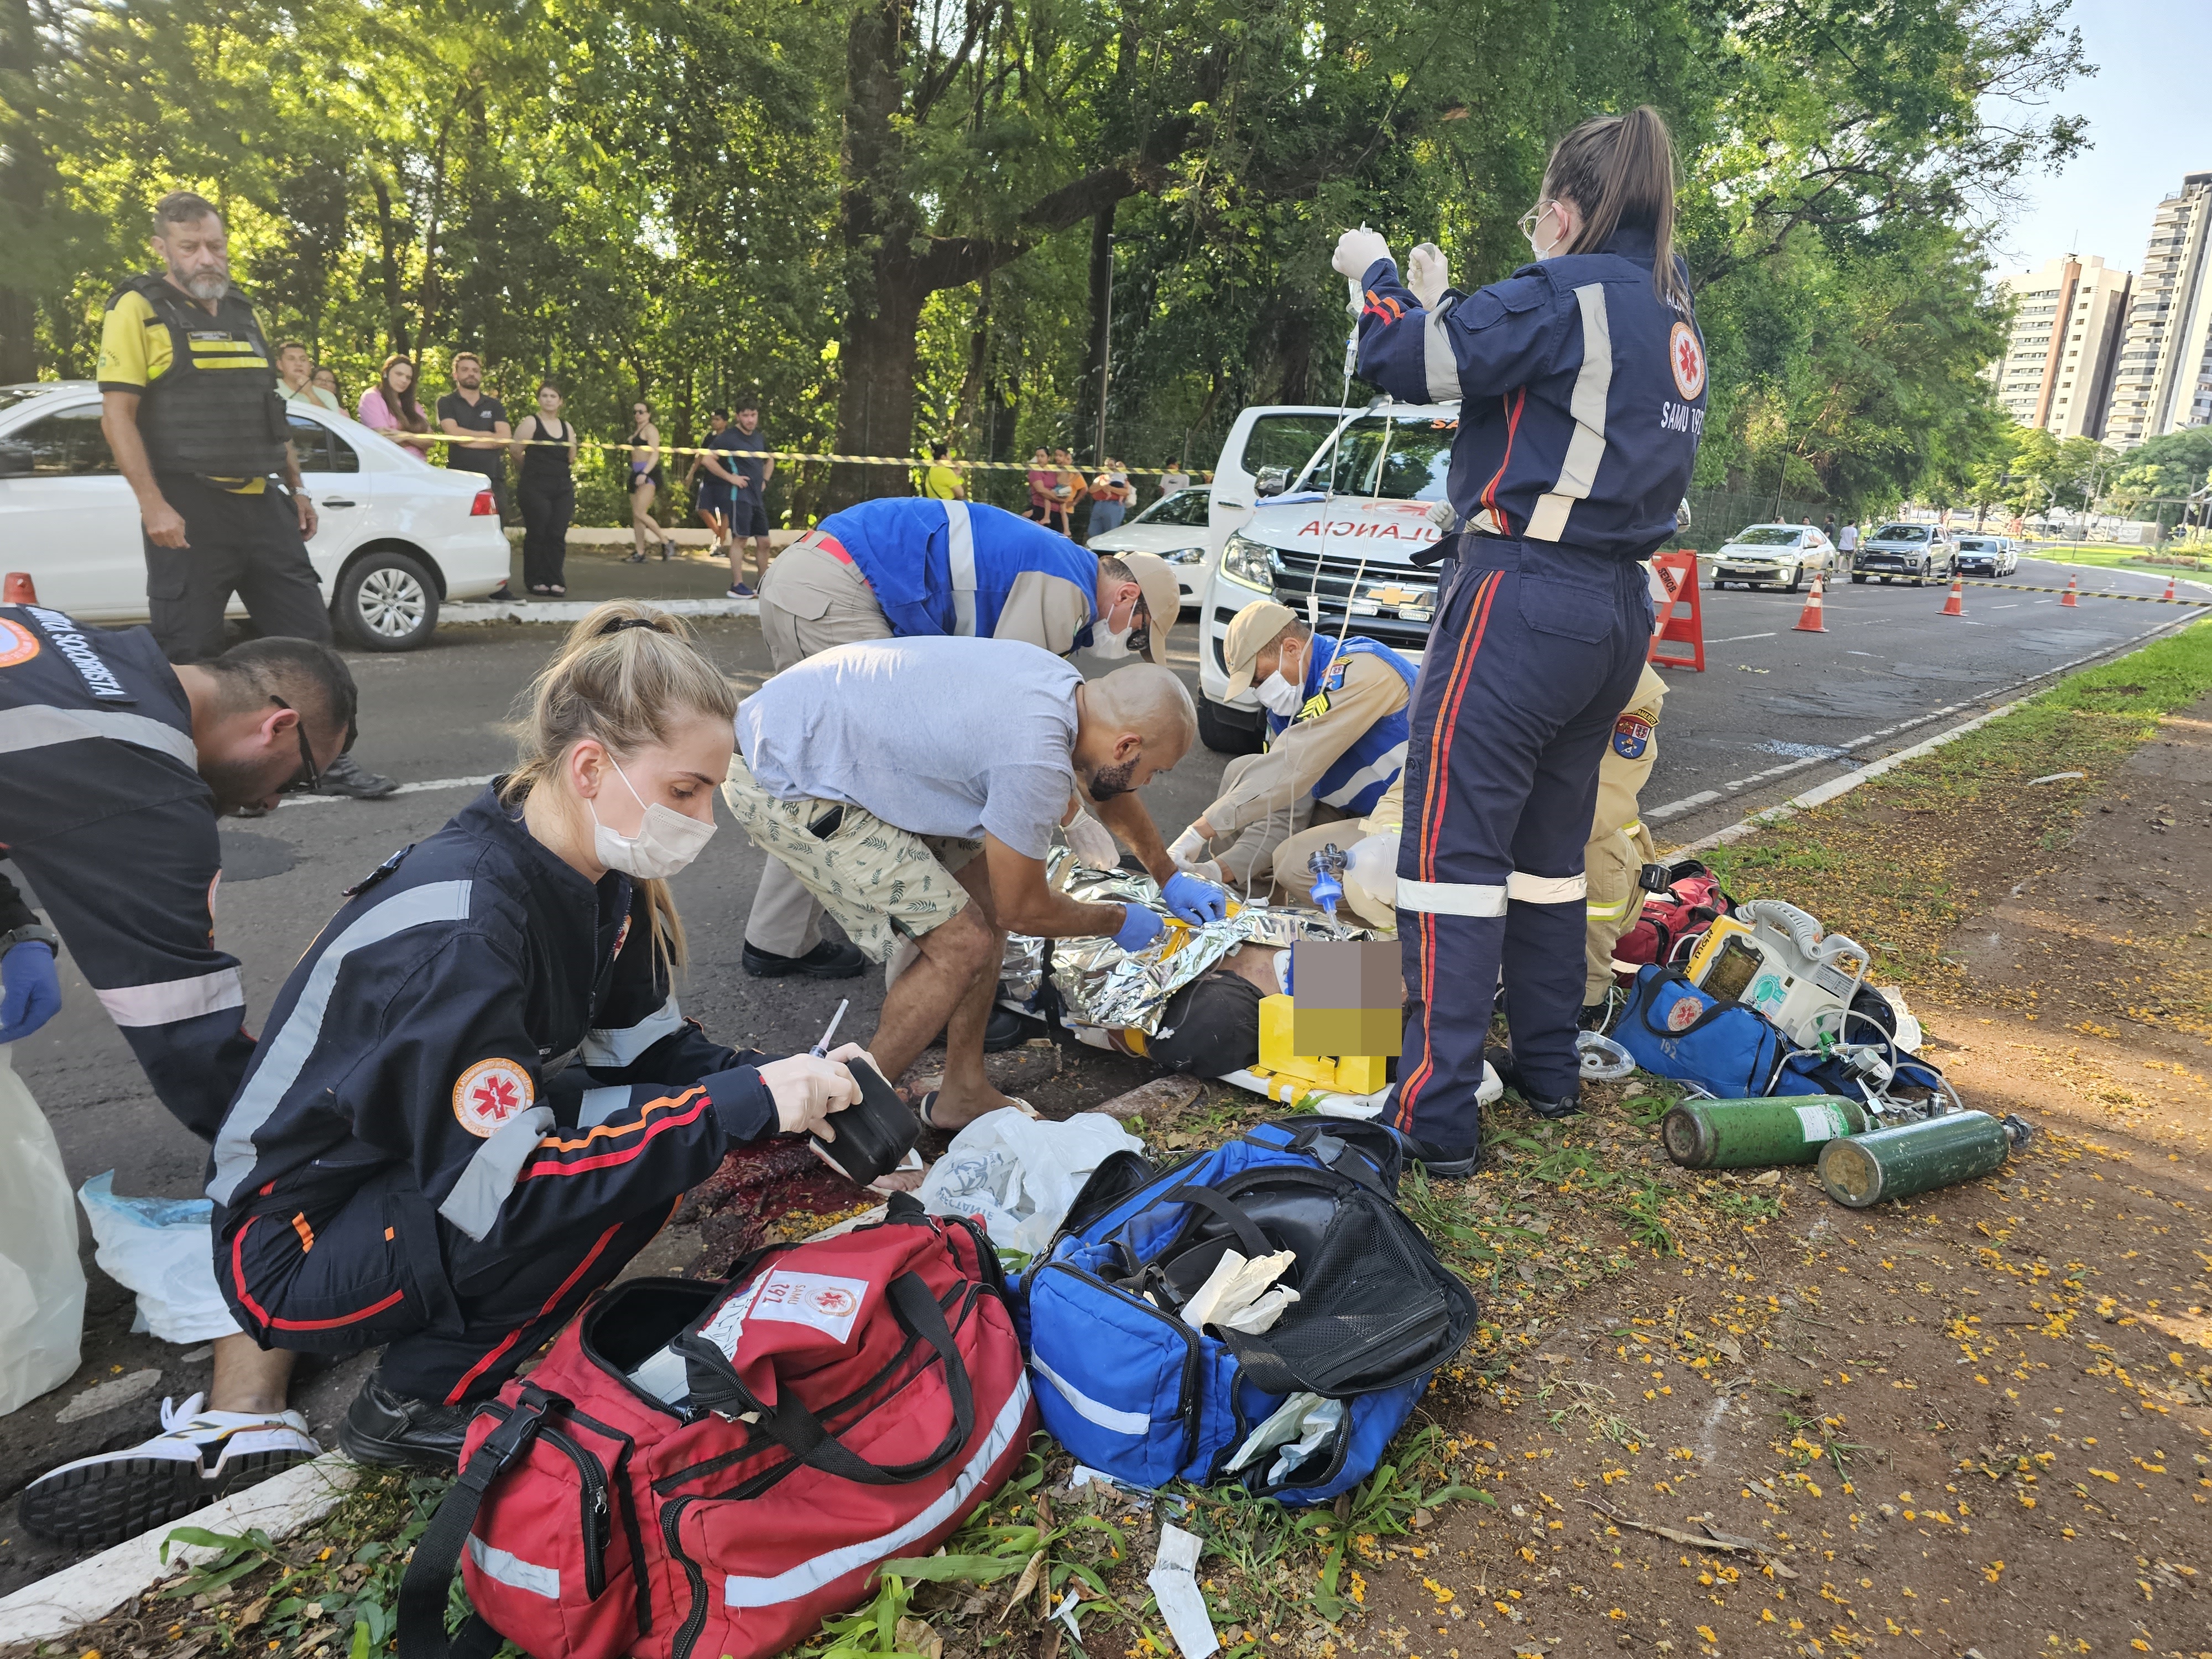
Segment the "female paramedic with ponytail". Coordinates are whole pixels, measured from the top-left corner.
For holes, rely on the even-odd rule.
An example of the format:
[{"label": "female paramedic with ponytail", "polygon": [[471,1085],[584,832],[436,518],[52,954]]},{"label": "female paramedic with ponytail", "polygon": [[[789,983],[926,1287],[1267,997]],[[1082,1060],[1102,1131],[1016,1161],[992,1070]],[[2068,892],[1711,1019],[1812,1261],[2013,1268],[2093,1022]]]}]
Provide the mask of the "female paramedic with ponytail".
[{"label": "female paramedic with ponytail", "polygon": [[733,1144],[813,1127],[859,1097],[844,1061],[861,1050],[775,1060],[714,1044],[680,1013],[669,986],[684,939],[665,885],[714,833],[712,802],[731,761],[735,699],[726,680],[670,617],[617,600],[581,620],[532,687],[518,764],[428,839],[396,855],[360,884],[291,972],[213,1149],[216,1278],[244,1329],[264,1345],[338,1356],[386,1346],[340,1427],[339,1443],[357,1461],[453,1468],[471,1412],[653,1237],[684,1191],[713,1171]]},{"label": "female paramedic with ponytail", "polygon": [[1397,911],[1409,1005],[1392,1119],[1433,1176],[1471,1174],[1481,1143],[1477,1099],[1500,971],[1511,1048],[1489,1055],[1501,1079],[1540,1115],[1561,1117],[1578,1109],[1577,1018],[1581,1006],[1583,862],[1601,757],[1646,659],[1654,617],[1642,562],[1668,540],[1692,469],[1705,408],[1705,361],[1683,265],[1674,252],[1674,177],[1670,137],[1650,107],[1583,122],[1559,143],[1522,228],[1538,258],[1505,280],[1463,295],[1449,289],[1434,249],[1416,250],[1411,292],[1379,234],[1346,231],[1332,263],[1359,288],[1358,374],[1402,401],[1462,403],[1448,491],[1463,530],[1417,685],[1405,771],[1407,813],[1398,864]]}]

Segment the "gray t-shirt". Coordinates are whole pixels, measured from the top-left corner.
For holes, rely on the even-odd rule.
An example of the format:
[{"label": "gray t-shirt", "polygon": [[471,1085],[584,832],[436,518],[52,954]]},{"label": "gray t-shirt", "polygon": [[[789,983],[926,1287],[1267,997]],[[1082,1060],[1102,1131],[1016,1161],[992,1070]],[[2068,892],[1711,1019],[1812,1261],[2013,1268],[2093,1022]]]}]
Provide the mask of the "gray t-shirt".
[{"label": "gray t-shirt", "polygon": [[918,636],[849,644],[823,652],[782,671],[741,703],[735,720],[738,746],[756,781],[777,799],[813,799],[854,805],[910,833],[981,840],[987,832],[1024,856],[1043,860],[1075,782],[1071,758],[1077,732],[1076,691],[1085,677],[1062,659],[1025,642],[952,636]]}]

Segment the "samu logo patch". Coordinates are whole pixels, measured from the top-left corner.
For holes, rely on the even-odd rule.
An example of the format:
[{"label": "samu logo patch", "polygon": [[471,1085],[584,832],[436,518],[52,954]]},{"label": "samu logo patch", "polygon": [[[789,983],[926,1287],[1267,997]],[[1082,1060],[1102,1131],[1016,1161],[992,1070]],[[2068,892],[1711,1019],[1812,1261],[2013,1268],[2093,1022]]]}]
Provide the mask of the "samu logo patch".
[{"label": "samu logo patch", "polygon": [[462,1073],[453,1091],[453,1109],[459,1123],[471,1134],[487,1139],[532,1106],[534,1092],[527,1070],[510,1059],[494,1058],[477,1062]]}]

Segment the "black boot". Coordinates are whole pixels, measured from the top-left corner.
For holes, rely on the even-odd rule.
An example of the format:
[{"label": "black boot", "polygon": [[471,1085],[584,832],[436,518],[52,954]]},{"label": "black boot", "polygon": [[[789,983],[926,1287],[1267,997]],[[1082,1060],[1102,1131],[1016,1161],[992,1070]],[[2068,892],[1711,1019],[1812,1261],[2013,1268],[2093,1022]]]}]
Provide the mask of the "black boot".
[{"label": "black boot", "polygon": [[364,1381],[338,1430],[339,1446],[356,1462],[387,1466],[408,1466],[453,1472],[457,1468],[468,1425],[476,1413],[474,1405],[453,1406],[404,1396],[390,1390],[374,1373]]},{"label": "black boot", "polygon": [[844,979],[858,975],[866,965],[866,959],[857,946],[825,939],[802,956],[790,957],[763,951],[745,942],[741,949],[741,963],[747,975],[757,977],[781,977],[794,974],[816,979]]},{"label": "black boot", "polygon": [[1491,1048],[1486,1050],[1485,1058],[1509,1091],[1516,1094],[1538,1115],[1553,1121],[1576,1115],[1581,1109],[1578,1088],[1561,1097],[1545,1097],[1534,1092],[1523,1083],[1510,1049]]},{"label": "black boot", "polygon": [[367,799],[386,797],[398,788],[395,780],[364,770],[349,753],[342,753],[328,766],[321,769],[315,793]]}]

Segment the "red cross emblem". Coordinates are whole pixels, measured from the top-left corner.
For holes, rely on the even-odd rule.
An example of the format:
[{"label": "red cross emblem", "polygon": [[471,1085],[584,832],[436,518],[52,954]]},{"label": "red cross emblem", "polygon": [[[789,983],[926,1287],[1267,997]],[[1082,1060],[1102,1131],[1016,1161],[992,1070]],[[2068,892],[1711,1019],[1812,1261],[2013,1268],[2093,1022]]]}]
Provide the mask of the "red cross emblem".
[{"label": "red cross emblem", "polygon": [[1686,322],[1678,320],[1673,326],[1670,337],[1670,366],[1680,395],[1686,400],[1693,400],[1704,391],[1705,381],[1705,362],[1702,344],[1692,328]]},{"label": "red cross emblem", "polygon": [[453,1111],[461,1126],[479,1138],[488,1138],[532,1104],[532,1092],[529,1074],[513,1060],[493,1059],[478,1062],[466,1070],[453,1087]]}]

